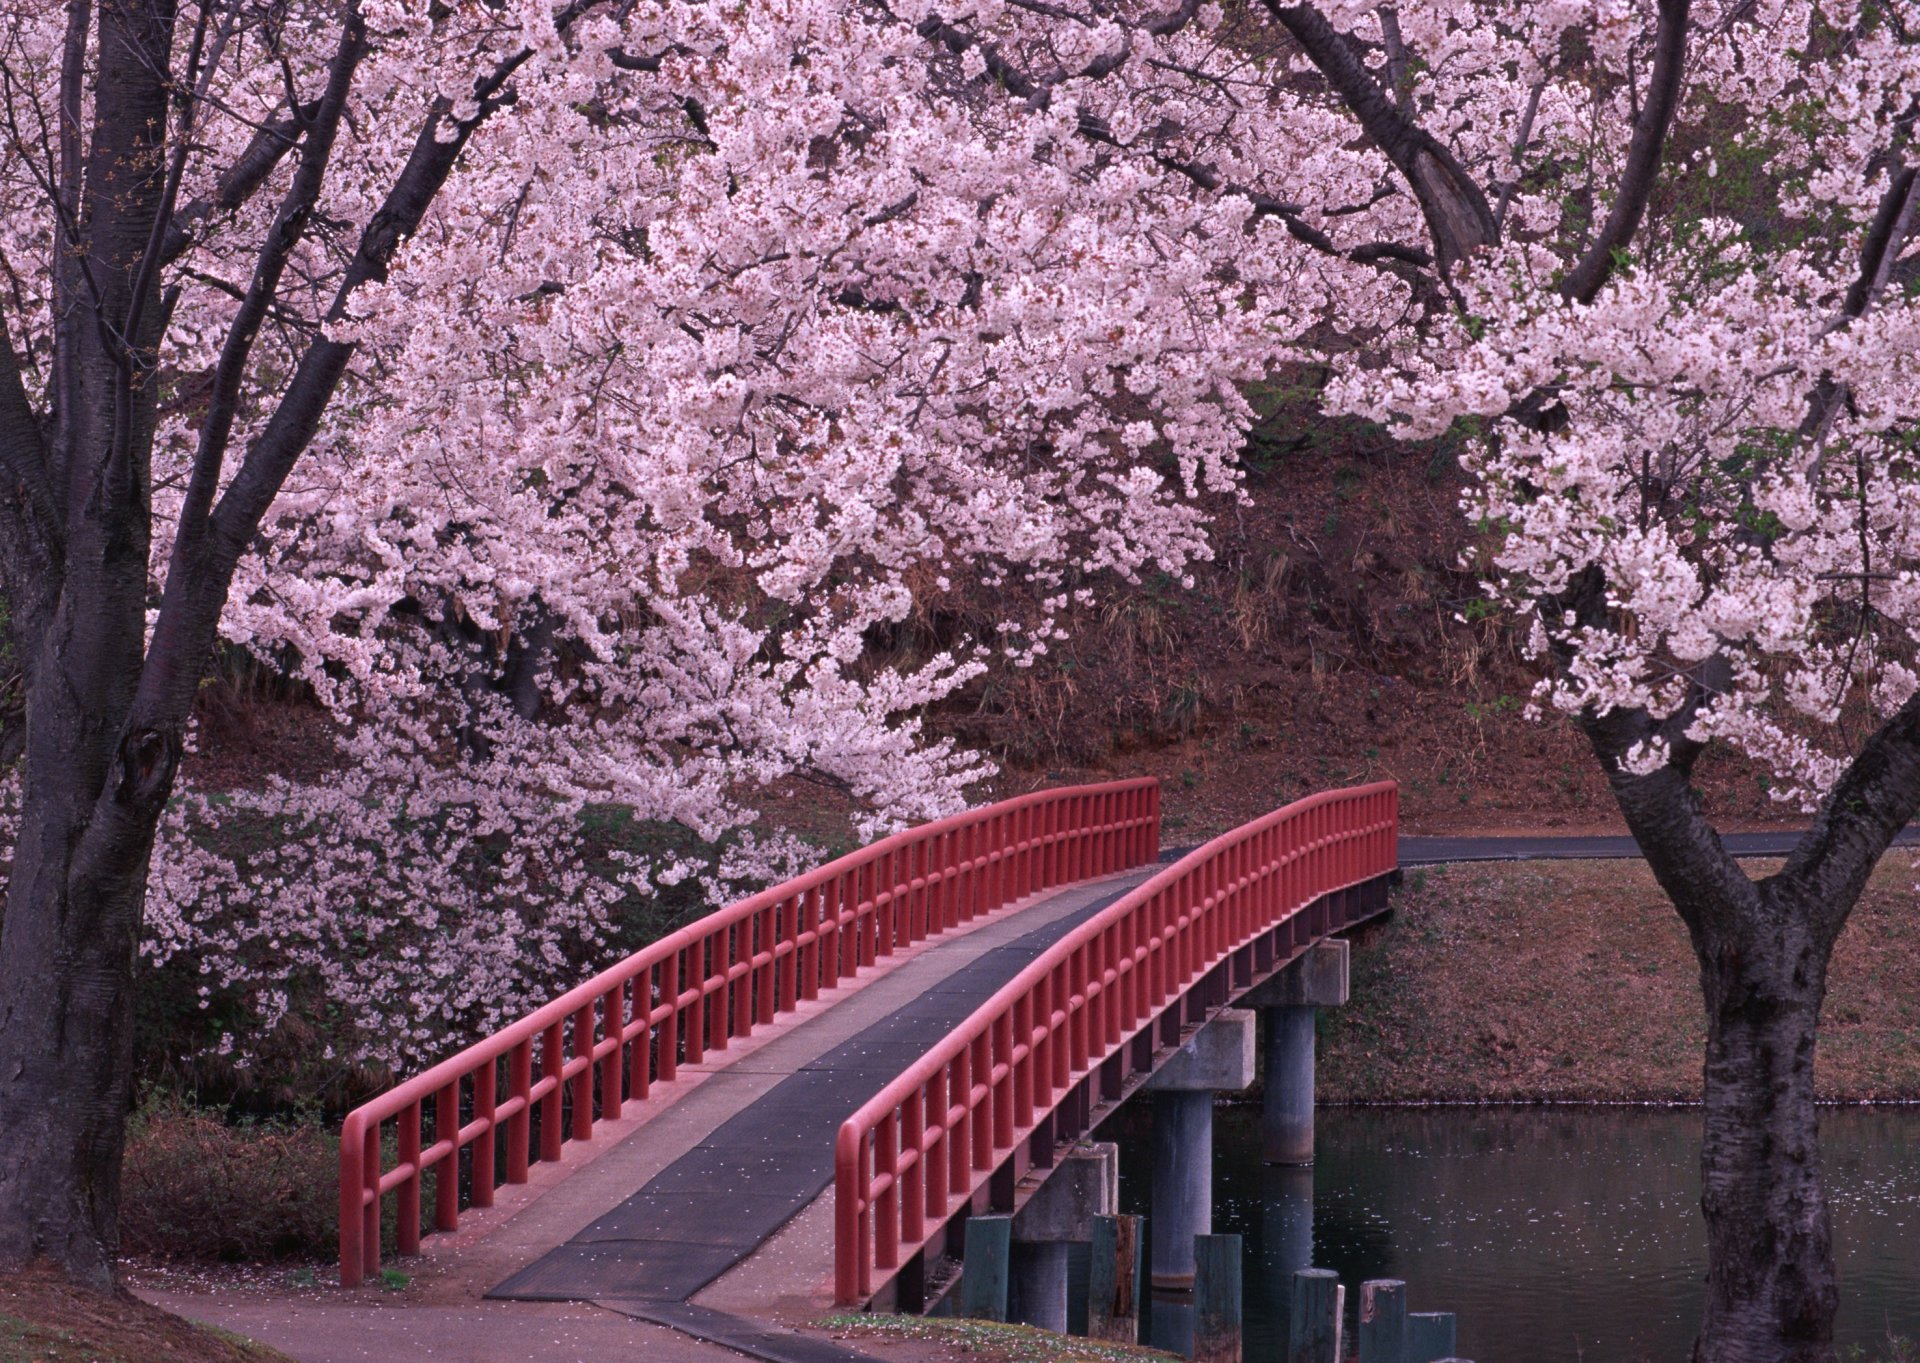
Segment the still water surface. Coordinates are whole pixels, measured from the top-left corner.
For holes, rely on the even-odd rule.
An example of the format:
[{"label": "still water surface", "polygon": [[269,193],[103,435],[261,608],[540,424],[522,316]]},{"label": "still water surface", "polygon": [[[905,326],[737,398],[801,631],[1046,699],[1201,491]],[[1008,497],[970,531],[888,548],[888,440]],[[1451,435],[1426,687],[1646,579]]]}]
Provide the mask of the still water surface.
[{"label": "still water surface", "polygon": [[[1697,1111],[1490,1109],[1324,1110],[1318,1115],[1318,1163],[1308,1172],[1269,1168],[1261,1163],[1257,1111],[1217,1109],[1214,1229],[1244,1236],[1248,1359],[1273,1359],[1283,1352],[1285,1282],[1299,1256],[1340,1273],[1353,1310],[1359,1281],[1380,1276],[1407,1280],[1410,1310],[1457,1312],[1459,1354],[1478,1363],[1619,1363],[1687,1358],[1698,1315],[1706,1247],[1698,1210]],[[1891,1333],[1920,1339],[1920,1109],[1829,1109],[1821,1115],[1823,1162],[1831,1201],[1842,1296],[1841,1343],[1871,1346]],[[1099,1135],[1121,1141],[1123,1210],[1149,1211],[1150,1109],[1131,1103]]]}]

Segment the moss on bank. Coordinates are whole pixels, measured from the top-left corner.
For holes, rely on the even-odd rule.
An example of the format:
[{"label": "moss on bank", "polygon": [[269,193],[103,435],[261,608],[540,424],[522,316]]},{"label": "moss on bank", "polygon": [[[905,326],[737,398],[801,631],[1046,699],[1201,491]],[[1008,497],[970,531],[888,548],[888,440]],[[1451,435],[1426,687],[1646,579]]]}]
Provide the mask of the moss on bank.
[{"label": "moss on bank", "polygon": [[35,1272],[0,1276],[0,1363],[294,1363],[286,1355],[223,1330],[196,1324],[125,1294],[101,1294],[76,1287],[48,1274]]},{"label": "moss on bank", "polygon": [[1083,1338],[1063,1336],[1029,1326],[978,1320],[878,1314],[866,1315],[830,1315],[815,1324],[839,1338],[912,1339],[948,1346],[958,1353],[976,1356],[984,1363],[1170,1363],[1176,1356],[1146,1347],[1105,1343]]},{"label": "moss on bank", "polygon": [[[1363,931],[1354,947],[1351,1003],[1321,1013],[1318,1088],[1322,1102],[1493,1101],[1692,1101],[1698,1098],[1705,1033],[1696,966],[1683,926],[1644,864],[1635,860],[1482,864],[1410,870],[1385,924]],[[1916,871],[1906,854],[1894,853],[1877,870],[1836,951],[1821,1027],[1817,1072],[1822,1098],[1846,1101],[1920,1099],[1920,917],[1914,910]]]}]

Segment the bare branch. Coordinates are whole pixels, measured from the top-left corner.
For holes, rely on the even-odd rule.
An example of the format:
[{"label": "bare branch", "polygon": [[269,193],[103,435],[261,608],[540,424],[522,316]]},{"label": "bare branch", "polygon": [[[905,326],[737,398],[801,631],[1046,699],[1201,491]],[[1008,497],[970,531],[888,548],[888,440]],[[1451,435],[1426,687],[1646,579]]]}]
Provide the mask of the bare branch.
[{"label": "bare branch", "polygon": [[[1838,314],[1825,329],[1827,333],[1842,330],[1867,313],[1884,290],[1895,264],[1903,253],[1920,214],[1920,177],[1912,167],[1902,167],[1892,175],[1862,245],[1860,268]],[[1801,438],[1812,440],[1815,453],[1813,465],[1816,473],[1824,456],[1824,443],[1836,417],[1851,399],[1850,386],[1827,373],[1822,375],[1809,399],[1809,407],[1800,427]]]},{"label": "bare branch", "polygon": [[1591,302],[1616,268],[1617,253],[1628,247],[1645,213],[1683,87],[1689,23],[1689,0],[1659,0],[1659,18],[1654,41],[1654,64],[1645,98],[1638,108],[1626,160],[1607,219],[1586,252],[1561,283],[1561,296],[1582,303]]},{"label": "bare branch", "polygon": [[1503,232],[1505,220],[1512,197],[1520,181],[1523,158],[1530,143],[1532,130],[1548,78],[1544,76],[1532,87],[1511,155],[1514,173],[1501,187],[1498,203],[1494,211],[1495,232]]}]

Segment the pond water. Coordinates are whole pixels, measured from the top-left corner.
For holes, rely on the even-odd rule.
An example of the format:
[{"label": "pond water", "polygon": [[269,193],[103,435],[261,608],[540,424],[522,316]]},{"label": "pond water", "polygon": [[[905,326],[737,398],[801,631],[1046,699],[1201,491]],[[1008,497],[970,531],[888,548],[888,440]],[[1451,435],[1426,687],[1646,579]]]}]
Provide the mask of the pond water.
[{"label": "pond water", "polygon": [[[1349,1331],[1360,1280],[1404,1278],[1411,1310],[1457,1312],[1459,1354],[1478,1363],[1634,1363],[1687,1358],[1699,1313],[1706,1243],[1698,1209],[1698,1112],[1619,1109],[1323,1109],[1318,1117],[1318,1162],[1309,1170],[1272,1169],[1261,1162],[1257,1110],[1217,1109],[1214,1229],[1244,1236],[1248,1359],[1267,1361],[1283,1353],[1285,1285],[1304,1254],[1348,1284]],[[1821,1115],[1823,1162],[1831,1202],[1842,1297],[1840,1344],[1872,1347],[1892,1334],[1920,1339],[1920,1109],[1828,1109]],[[1114,1116],[1098,1136],[1121,1142],[1123,1211],[1149,1211],[1150,1107],[1136,1102]]]}]

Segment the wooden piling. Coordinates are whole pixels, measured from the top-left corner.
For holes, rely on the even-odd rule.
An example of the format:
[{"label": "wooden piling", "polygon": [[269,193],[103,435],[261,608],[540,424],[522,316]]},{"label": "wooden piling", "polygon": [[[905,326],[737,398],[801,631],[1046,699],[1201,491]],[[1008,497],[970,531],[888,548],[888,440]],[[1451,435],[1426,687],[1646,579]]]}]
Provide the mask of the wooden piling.
[{"label": "wooden piling", "polygon": [[962,1279],[960,1286],[960,1314],[967,1318],[1005,1322],[1008,1316],[1012,1217],[1008,1215],[971,1216],[965,1223]]},{"label": "wooden piling", "polygon": [[1338,1308],[1338,1276],[1332,1270],[1308,1268],[1294,1273],[1292,1284],[1286,1363],[1341,1363],[1337,1356]]},{"label": "wooden piling", "polygon": [[1439,1363],[1454,1356],[1456,1347],[1456,1318],[1454,1313],[1410,1313],[1406,1318],[1406,1363]]},{"label": "wooden piling", "polygon": [[1194,1290],[1196,1314],[1193,1355],[1194,1363],[1242,1363],[1242,1237],[1231,1234],[1203,1234],[1194,1236],[1196,1273]]},{"label": "wooden piling", "polygon": [[1404,1280],[1370,1280],[1362,1283],[1359,1308],[1357,1345],[1359,1363],[1406,1363],[1406,1301]]},{"label": "wooden piling", "polygon": [[1144,1218],[1137,1216],[1094,1216],[1092,1223],[1091,1255],[1089,1281],[1088,1336],[1096,1340],[1129,1344],[1138,1343],[1144,1236]]}]

